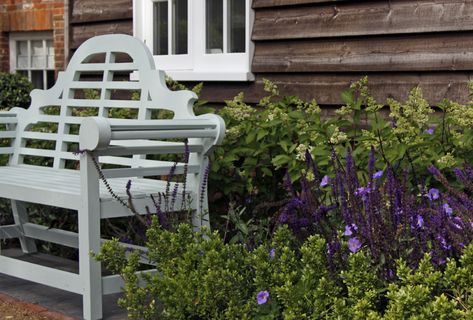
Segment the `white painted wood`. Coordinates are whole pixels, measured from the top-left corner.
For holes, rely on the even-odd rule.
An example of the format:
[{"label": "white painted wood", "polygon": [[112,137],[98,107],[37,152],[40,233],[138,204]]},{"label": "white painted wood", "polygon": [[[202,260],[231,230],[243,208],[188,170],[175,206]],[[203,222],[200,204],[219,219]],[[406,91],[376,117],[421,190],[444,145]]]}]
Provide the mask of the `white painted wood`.
[{"label": "white painted wood", "polygon": [[[174,164],[170,163],[172,164],[162,165],[158,167],[138,168],[114,169],[109,169],[103,170],[104,174],[106,178],[113,178],[128,177],[137,176],[142,177],[146,176],[167,175],[174,166]],[[183,174],[185,169],[185,164],[181,163],[176,165],[174,171],[175,174]],[[196,165],[187,165],[187,173],[195,173],[199,171],[200,166]]]},{"label": "white painted wood", "polygon": [[82,202],[78,214],[79,240],[79,275],[83,288],[83,315],[85,319],[102,319],[102,293],[101,270],[101,264],[90,256],[91,252],[98,253],[100,249],[100,210],[99,187],[99,180],[98,173],[94,166],[92,156],[88,154],[84,154],[81,158],[80,162],[81,168],[80,173],[81,198]]},{"label": "white painted wood", "polygon": [[[127,183],[131,178],[131,195],[134,206],[140,215],[157,211],[151,197],[164,197],[160,210],[180,211],[185,200],[193,214],[194,229],[209,225],[205,175],[208,164],[208,155],[214,146],[221,143],[225,134],[225,124],[219,116],[213,115],[194,116],[193,106],[198,96],[189,91],[170,91],[165,84],[164,72],[155,69],[154,60],[146,46],[139,40],[126,35],[107,35],[89,39],[77,49],[65,72],[59,72],[56,84],[48,90],[35,90],[31,93],[32,103],[28,110],[15,108],[8,112],[0,112],[0,124],[6,124],[6,131],[0,132],[0,138],[11,138],[11,147],[0,147],[0,153],[10,155],[9,166],[0,167],[0,197],[12,200],[15,219],[15,226],[0,226],[0,238],[20,238],[24,251],[34,252],[32,238],[79,248],[79,275],[68,273],[21,262],[19,270],[12,270],[15,260],[0,256],[0,272],[75,292],[83,295],[85,320],[102,318],[102,294],[116,291],[120,286],[117,276],[102,280],[100,264],[90,257],[89,251],[98,252],[102,241],[100,234],[100,219],[116,217],[134,216],[132,212],[114,199],[100,180],[91,157],[95,157],[102,164],[115,164],[125,167],[102,170],[112,189],[123,200],[128,202]],[[29,223],[23,202],[28,202],[78,210],[79,234]],[[177,183],[177,196],[172,205],[166,191],[175,187],[166,188],[167,181],[144,178],[148,176],[167,176],[173,168],[175,176],[187,173],[185,192],[183,183]],[[163,154],[184,154],[190,152],[189,164],[146,159],[146,155]],[[52,168],[23,164],[28,156],[51,158],[53,162]],[[30,148],[28,140],[56,141],[54,150]],[[125,109],[134,110],[133,119],[129,120],[111,118],[116,111]],[[114,81],[115,72],[129,72],[136,76],[129,81]],[[39,122],[58,127],[54,132],[32,131]],[[102,74],[102,81],[83,81],[80,73]],[[151,119],[161,110],[172,111],[173,119]],[[133,62],[115,63],[117,51],[129,55]],[[64,169],[67,160],[80,162],[80,170]],[[105,53],[105,61],[101,63],[89,63],[94,55]],[[78,144],[83,154],[73,154],[71,144]],[[125,92],[136,94],[139,98],[130,99]],[[98,117],[83,117],[93,111]],[[163,140],[178,137],[180,142]],[[137,246],[122,244],[138,250]],[[56,112],[48,106],[57,107]],[[146,263],[145,254],[141,261]]]},{"label": "white painted wood", "polygon": [[[104,295],[122,292],[123,291],[124,283],[122,278],[118,275],[109,275],[111,276],[106,276],[102,277],[102,281],[103,293]],[[151,270],[146,270],[135,273],[139,276],[140,276],[144,274],[152,276],[153,275],[157,273],[157,269],[149,269]],[[140,278],[139,285],[142,286],[146,285],[146,282],[142,279],[144,278]]]},{"label": "white painted wood", "polygon": [[83,294],[83,290],[79,276],[79,275],[73,273],[42,266],[39,265],[0,255],[0,260],[1,272],[7,275],[20,278],[38,283],[63,290],[79,294]]},{"label": "white painted wood", "polygon": [[0,154],[12,154],[14,152],[14,148],[10,147],[0,147]]},{"label": "white painted wood", "polygon": [[69,247],[78,248],[78,234],[74,232],[58,229],[53,228],[49,228],[49,227],[31,223],[27,223],[23,225],[23,229],[25,236],[48,242],[59,244]]},{"label": "white painted wood", "polygon": [[33,253],[37,251],[36,245],[34,239],[28,237],[24,235],[23,225],[28,222],[28,215],[26,205],[24,202],[19,201],[15,200],[11,200],[11,204],[14,220],[16,225],[18,225],[22,233],[19,238],[22,250],[25,253]]},{"label": "white painted wood", "polygon": [[[54,228],[50,228],[45,226],[31,223],[27,223],[23,225],[24,235],[29,237],[48,242],[54,243],[73,248],[79,248],[78,238],[78,234],[74,232]],[[140,259],[140,262],[144,264],[151,264],[147,256],[148,248],[126,243],[120,243],[122,246],[132,250],[137,250],[142,252]],[[5,236],[5,239],[10,238],[19,237],[21,234],[19,227],[14,225],[12,225],[7,227],[4,232]],[[100,242],[103,243],[110,240],[105,239],[101,239]],[[0,236],[2,233],[2,227],[0,227]]]},{"label": "white painted wood", "polygon": [[22,233],[21,232],[19,226],[15,225],[3,225],[5,226],[0,226],[0,240],[11,239],[20,237]]}]

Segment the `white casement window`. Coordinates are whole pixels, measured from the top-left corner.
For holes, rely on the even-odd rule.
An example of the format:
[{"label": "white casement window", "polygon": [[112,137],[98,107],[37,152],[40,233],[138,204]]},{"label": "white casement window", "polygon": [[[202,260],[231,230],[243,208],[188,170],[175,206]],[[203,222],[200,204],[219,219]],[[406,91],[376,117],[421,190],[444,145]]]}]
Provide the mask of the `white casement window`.
[{"label": "white casement window", "polygon": [[35,88],[44,89],[50,88],[55,82],[55,74],[54,70],[55,66],[54,55],[53,34],[49,32],[17,32],[9,34],[9,39],[10,67],[10,72],[14,72],[22,74],[30,80]]},{"label": "white casement window", "polygon": [[250,40],[253,17],[250,0],[133,0],[134,35],[144,41],[153,53],[156,64],[159,69],[165,70],[167,74],[175,80],[184,81],[249,81],[255,79],[250,71],[253,46]]}]

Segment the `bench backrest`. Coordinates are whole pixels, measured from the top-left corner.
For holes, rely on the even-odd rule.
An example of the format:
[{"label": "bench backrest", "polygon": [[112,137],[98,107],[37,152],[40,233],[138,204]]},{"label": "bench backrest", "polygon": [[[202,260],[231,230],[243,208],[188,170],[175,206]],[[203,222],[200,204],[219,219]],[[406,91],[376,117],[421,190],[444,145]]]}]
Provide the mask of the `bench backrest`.
[{"label": "bench backrest", "polygon": [[[50,159],[46,164],[56,168],[64,168],[68,160],[76,161],[80,158],[74,152],[78,147],[78,139],[79,126],[85,116],[99,116],[113,118],[121,118],[125,117],[142,120],[164,117],[178,118],[194,118],[193,105],[197,97],[192,91],[171,91],[166,87],[164,73],[155,69],[153,57],[146,46],[138,39],[125,35],[105,35],[89,39],[78,48],[64,72],[59,72],[56,84],[48,90],[34,90],[31,94],[32,100],[31,107],[26,110],[19,110],[16,137],[10,164],[28,163],[35,157]],[[114,157],[104,157],[99,160],[105,163],[135,167],[152,165],[140,155],[132,158]]]}]

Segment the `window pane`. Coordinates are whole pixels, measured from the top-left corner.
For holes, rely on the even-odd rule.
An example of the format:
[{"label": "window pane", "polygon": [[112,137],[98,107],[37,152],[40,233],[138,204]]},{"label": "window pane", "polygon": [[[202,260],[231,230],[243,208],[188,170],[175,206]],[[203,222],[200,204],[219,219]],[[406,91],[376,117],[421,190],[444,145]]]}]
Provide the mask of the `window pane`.
[{"label": "window pane", "polygon": [[25,77],[28,78],[28,71],[24,70],[16,70],[16,73],[20,74]]},{"label": "window pane", "polygon": [[20,69],[23,69],[28,68],[28,56],[27,41],[17,41],[17,63],[16,67]]},{"label": "window pane", "polygon": [[154,51],[153,49],[155,55],[168,55],[168,4],[167,0],[165,1],[154,2]]},{"label": "window pane", "polygon": [[228,4],[229,8],[228,12],[229,30],[229,52],[245,52],[245,0],[227,0],[230,2]]},{"label": "window pane", "polygon": [[54,49],[53,42],[50,40],[49,39],[46,43],[47,49],[47,68],[50,69],[54,69],[55,67],[54,53]]},{"label": "window pane", "polygon": [[206,53],[223,53],[223,0],[207,0],[206,3]]},{"label": "window pane", "polygon": [[32,49],[31,66],[33,68],[45,68],[46,66],[46,55],[43,46],[43,41],[41,40],[34,40],[36,41],[31,41],[31,51]]},{"label": "window pane", "polygon": [[188,36],[187,38],[188,23],[187,19],[188,15],[188,5],[187,0],[173,0],[173,15],[174,19],[173,28],[174,41],[173,46],[173,54],[187,54],[187,50]]},{"label": "window pane", "polygon": [[43,75],[43,71],[42,71],[35,70],[31,72],[31,81],[34,87],[39,89],[43,89],[44,88]]},{"label": "window pane", "polygon": [[47,89],[51,88],[55,83],[55,72],[52,70],[48,70],[47,73]]}]

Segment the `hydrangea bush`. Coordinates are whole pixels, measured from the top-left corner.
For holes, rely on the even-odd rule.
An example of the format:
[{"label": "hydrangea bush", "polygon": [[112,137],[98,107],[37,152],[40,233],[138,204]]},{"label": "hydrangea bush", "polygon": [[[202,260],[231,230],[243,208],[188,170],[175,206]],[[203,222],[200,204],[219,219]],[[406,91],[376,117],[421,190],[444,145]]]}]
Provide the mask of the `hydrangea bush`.
[{"label": "hydrangea bush", "polygon": [[[307,150],[321,172],[334,173],[331,158],[332,150],[342,155],[348,147],[352,149],[352,156],[363,171],[366,167],[371,146],[375,148],[376,157],[383,160],[385,166],[410,168],[415,183],[426,177],[425,168],[433,164],[441,170],[453,168],[473,161],[473,101],[463,105],[446,100],[437,107],[431,107],[424,98],[420,87],[413,88],[405,102],[389,99],[384,103],[377,102],[369,92],[367,76],[354,83],[341,95],[345,104],[329,116],[322,116],[320,108],[315,101],[305,102],[294,96],[280,96],[277,86],[265,80],[265,90],[269,93],[256,106],[245,104],[243,94],[239,94],[220,111],[227,125],[227,135],[223,147],[217,149],[212,160],[211,187],[244,205],[249,199],[256,198],[260,201],[273,201],[280,198],[283,192],[282,183],[284,174],[287,170],[292,180],[296,181],[306,173],[305,161]],[[315,177],[309,172],[308,180]]]}]

